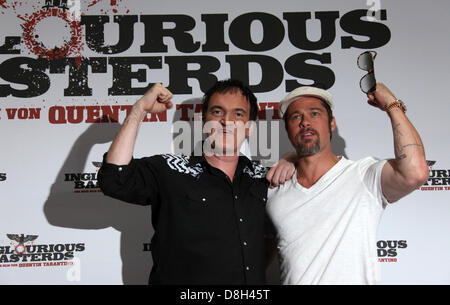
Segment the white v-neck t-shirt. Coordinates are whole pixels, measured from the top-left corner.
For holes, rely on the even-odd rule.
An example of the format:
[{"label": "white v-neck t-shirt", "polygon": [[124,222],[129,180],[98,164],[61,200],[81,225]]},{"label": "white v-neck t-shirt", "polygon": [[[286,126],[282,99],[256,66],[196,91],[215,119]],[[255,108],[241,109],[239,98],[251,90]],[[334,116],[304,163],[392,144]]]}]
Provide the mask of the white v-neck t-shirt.
[{"label": "white v-neck t-shirt", "polygon": [[342,158],[310,188],[302,187],[297,180],[297,172],[293,175],[292,179],[277,188],[269,190],[267,208],[268,213],[277,232],[279,254],[280,258],[281,279],[283,284],[375,284],[379,282],[379,274],[377,261],[376,238],[377,229],[382,213],[388,202],[382,193],[381,182],[381,171],[386,161],[368,157],[355,162]]}]

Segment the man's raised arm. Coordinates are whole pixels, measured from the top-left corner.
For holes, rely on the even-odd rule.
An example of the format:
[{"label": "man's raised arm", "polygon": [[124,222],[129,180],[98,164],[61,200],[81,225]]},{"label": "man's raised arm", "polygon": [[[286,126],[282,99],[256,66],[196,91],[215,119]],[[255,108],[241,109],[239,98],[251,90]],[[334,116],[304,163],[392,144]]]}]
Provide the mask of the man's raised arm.
[{"label": "man's raised arm", "polygon": [[159,83],[155,83],[144,95],[134,105],[124,121],[123,125],[119,131],[111,145],[106,158],[106,162],[117,165],[126,165],[131,161],[134,149],[135,142],[140,125],[147,113],[158,113],[169,109],[173,106],[171,99],[173,96],[171,92]]},{"label": "man's raised arm", "polygon": [[401,103],[383,83],[377,83],[376,91],[368,95],[369,99],[368,103],[387,112],[391,121],[393,130],[394,140],[395,159],[388,160],[383,168],[381,176],[381,181],[383,193],[390,203],[398,200],[423,185],[427,179],[429,174],[423,145],[420,136],[412,124],[406,116]]}]

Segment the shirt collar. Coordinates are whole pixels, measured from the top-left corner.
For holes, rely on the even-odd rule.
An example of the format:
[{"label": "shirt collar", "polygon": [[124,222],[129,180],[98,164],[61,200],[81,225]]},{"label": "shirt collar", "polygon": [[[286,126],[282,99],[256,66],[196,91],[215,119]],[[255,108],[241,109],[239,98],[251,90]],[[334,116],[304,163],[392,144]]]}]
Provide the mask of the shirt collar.
[{"label": "shirt collar", "polygon": [[[192,152],[188,163],[189,166],[192,166],[196,164],[209,165],[209,164],[203,154],[201,156],[195,155],[194,156],[194,152]],[[237,169],[242,169],[246,167],[244,166],[251,166],[251,160],[246,157],[247,156],[241,155],[240,154],[238,162]]]}]

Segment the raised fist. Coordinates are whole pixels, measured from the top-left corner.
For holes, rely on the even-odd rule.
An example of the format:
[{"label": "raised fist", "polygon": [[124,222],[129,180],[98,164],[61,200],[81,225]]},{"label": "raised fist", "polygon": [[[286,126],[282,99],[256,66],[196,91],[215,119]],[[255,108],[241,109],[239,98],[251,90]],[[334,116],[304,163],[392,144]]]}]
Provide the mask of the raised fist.
[{"label": "raised fist", "polygon": [[367,95],[369,99],[368,103],[373,106],[379,108],[384,111],[386,106],[395,101],[397,99],[396,98],[392,92],[382,83],[377,83],[376,86],[376,91],[372,92]]},{"label": "raised fist", "polygon": [[160,83],[156,83],[136,102],[136,106],[142,111],[150,113],[157,113],[162,112],[173,107],[173,103],[171,101],[173,94],[166,88]]}]

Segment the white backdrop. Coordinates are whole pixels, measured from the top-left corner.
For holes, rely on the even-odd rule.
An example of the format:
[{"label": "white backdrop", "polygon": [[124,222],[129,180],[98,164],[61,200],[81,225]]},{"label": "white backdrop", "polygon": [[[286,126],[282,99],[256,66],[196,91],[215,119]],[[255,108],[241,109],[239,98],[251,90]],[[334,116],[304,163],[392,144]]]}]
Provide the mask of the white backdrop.
[{"label": "white backdrop", "polygon": [[[1,0],[0,5],[0,140],[1,144],[0,181],[1,206],[0,219],[0,284],[146,284],[152,263],[148,245],[152,234],[150,208],[130,205],[103,196],[96,187],[96,172],[102,159],[126,114],[126,106],[132,105],[149,83],[159,81],[173,89],[175,107],[164,116],[152,117],[142,125],[135,149],[135,158],[174,151],[172,125],[184,116],[182,108],[198,103],[211,79],[223,79],[235,76],[246,78],[253,87],[269,124],[275,124],[273,105],[291,90],[289,83],[324,85],[333,94],[338,131],[333,138],[335,152],[355,160],[371,155],[381,158],[393,158],[392,131],[387,115],[369,106],[359,87],[359,80],[366,73],[356,67],[356,57],[365,50],[377,50],[375,68],[377,80],[385,83],[408,107],[407,115],[420,133],[426,149],[427,160],[434,161],[428,185],[386,208],[378,233],[379,260],[383,284],[450,284],[450,222],[450,165],[447,121],[450,113],[448,86],[450,75],[449,2],[445,0],[425,1],[414,0],[280,1],[166,1],[156,4],[136,0],[120,1],[104,0],[68,1],[68,8],[41,8],[48,2],[53,5],[61,1]],[[273,138],[272,156],[292,150],[280,123],[279,139]],[[92,123],[108,111],[114,111],[119,123],[111,122]],[[277,269],[274,264],[269,271],[269,283],[278,283]],[[163,20],[164,38],[158,35],[158,20]],[[250,59],[264,60],[264,64],[237,62]],[[363,16],[381,8],[370,20]],[[195,110],[186,108],[191,120]],[[197,69],[202,81],[195,78]]]}]

